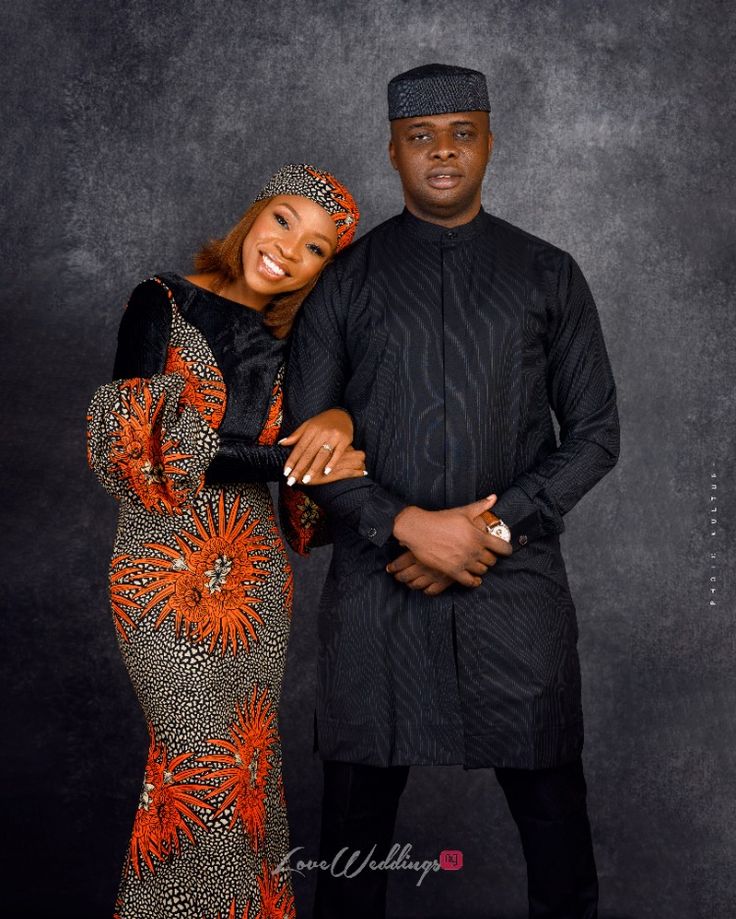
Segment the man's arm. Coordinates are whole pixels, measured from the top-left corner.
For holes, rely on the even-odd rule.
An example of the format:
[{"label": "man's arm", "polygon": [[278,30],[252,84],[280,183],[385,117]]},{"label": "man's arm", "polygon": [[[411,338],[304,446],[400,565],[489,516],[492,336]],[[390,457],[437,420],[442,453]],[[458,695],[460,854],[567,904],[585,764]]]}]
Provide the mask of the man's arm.
[{"label": "man's arm", "polygon": [[[616,464],[619,454],[619,428],[615,385],[594,300],[580,268],[571,256],[565,254],[553,291],[549,291],[550,321],[547,339],[547,389],[549,401],[560,425],[560,446],[535,468],[520,475],[494,504],[492,511],[510,527],[512,550],[517,551],[536,538],[564,531],[563,515]],[[392,562],[388,569],[402,582],[431,594],[438,594],[448,585],[430,567],[417,561],[411,540],[405,540],[411,550]],[[475,573],[483,573],[479,566]]]},{"label": "man's arm", "polygon": [[[336,264],[330,264],[324,271],[314,289],[303,303],[291,334],[284,389],[285,393],[282,430],[289,433],[306,419],[331,407],[342,404],[348,375],[348,356],[345,338],[345,316],[348,304],[343,303]],[[408,504],[372,480],[369,475],[324,484],[303,486],[317,504],[341,518],[358,533],[377,546],[382,546],[392,534],[394,517]]]},{"label": "man's arm", "polygon": [[[484,499],[465,507],[436,511],[425,511],[408,503],[379,485],[367,476],[327,484],[302,486],[328,513],[338,515],[358,533],[377,546],[382,546],[392,535],[405,545],[411,539],[413,549],[419,559],[467,586],[476,586],[480,583],[477,572],[493,561],[491,550],[507,545],[476,527],[471,521],[489,507],[493,499]],[[307,417],[342,402],[349,372],[345,322],[348,304],[344,302],[337,269],[334,264],[326,268],[316,286],[303,305],[292,332],[285,384],[283,430],[291,432]],[[410,514],[399,523],[397,519],[402,510]]]},{"label": "man's arm", "polygon": [[557,280],[557,285],[549,297],[550,321],[547,340],[547,390],[549,402],[559,423],[561,444],[537,466],[520,475],[499,498],[492,511],[511,528],[512,543],[515,550],[544,535],[560,533],[564,530],[563,516],[616,464],[619,454],[619,422],[616,401],[616,388],[595,303],[581,269],[572,257],[565,254]]}]

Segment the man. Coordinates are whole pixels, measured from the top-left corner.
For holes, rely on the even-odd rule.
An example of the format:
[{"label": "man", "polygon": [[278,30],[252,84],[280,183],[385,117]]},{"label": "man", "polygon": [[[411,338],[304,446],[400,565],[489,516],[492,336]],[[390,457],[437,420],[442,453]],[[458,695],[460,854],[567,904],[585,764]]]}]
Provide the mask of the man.
[{"label": "man", "polygon": [[[365,451],[368,477],[306,487],[333,523],[334,551],[320,606],[315,746],[325,763],[320,859],[330,860],[342,848],[386,856],[409,766],[462,763],[466,769],[493,766],[520,832],[528,873],[529,916],[538,919],[592,919],[597,913],[598,886],[586,806],[586,789],[580,757],[583,741],[576,617],[559,543],[564,514],[618,461],[619,441],[616,391],[594,301],[578,265],[567,253],[489,214],[481,206],[481,185],[492,147],[486,78],[475,70],[432,64],[400,74],[389,83],[390,160],[402,180],[404,211],[376,227],[334,260],[302,308],[291,339],[283,430],[292,431],[302,420],[338,403],[353,416],[355,445]],[[319,873],[314,916],[318,919],[379,919],[385,915],[386,873],[367,869],[351,878]],[[300,460],[288,474],[302,482],[310,472]],[[488,532],[483,516],[490,508],[500,522]],[[550,408],[560,423],[560,444],[556,442]]]}]

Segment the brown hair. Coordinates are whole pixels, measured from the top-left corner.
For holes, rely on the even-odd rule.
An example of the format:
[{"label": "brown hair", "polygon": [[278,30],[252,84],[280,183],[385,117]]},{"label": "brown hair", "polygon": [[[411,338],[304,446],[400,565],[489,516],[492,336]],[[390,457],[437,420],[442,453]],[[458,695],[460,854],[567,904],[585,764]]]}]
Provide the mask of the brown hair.
[{"label": "brown hair", "polygon": [[[226,285],[243,277],[242,256],[243,242],[256,219],[273,198],[269,197],[257,201],[252,204],[234,227],[221,239],[213,239],[204,244],[193,259],[196,269],[204,273],[214,273],[215,277],[211,288],[216,294]],[[284,294],[277,295],[265,308],[264,321],[276,338],[284,338],[289,334],[301,304],[314,287],[319,277],[319,272],[312,280],[298,290]],[[326,259],[324,265],[331,259]]]}]

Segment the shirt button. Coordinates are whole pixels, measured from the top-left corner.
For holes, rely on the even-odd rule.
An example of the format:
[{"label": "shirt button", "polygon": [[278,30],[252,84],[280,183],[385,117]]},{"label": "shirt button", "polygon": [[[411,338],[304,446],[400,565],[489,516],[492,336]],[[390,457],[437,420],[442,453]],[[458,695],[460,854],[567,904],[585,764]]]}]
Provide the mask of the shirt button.
[{"label": "shirt button", "polygon": [[373,527],[369,528],[369,529],[367,534],[370,539],[374,538],[377,534],[377,530]]},{"label": "shirt button", "polygon": [[454,239],[457,237],[457,233],[454,231],[449,231],[445,234],[447,239]]},{"label": "shirt button", "polygon": [[521,546],[526,545],[528,541],[528,539],[527,535],[523,534],[522,534],[518,537],[518,541]]}]

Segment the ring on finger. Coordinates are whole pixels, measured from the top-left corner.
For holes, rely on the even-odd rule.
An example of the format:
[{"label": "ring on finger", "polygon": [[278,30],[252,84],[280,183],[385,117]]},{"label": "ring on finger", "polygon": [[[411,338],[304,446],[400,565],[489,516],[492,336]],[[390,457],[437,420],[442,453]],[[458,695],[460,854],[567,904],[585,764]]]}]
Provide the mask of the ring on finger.
[{"label": "ring on finger", "polygon": [[333,448],[329,443],[324,443],[321,448],[329,452],[332,452]]}]

